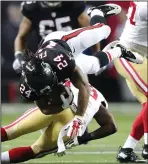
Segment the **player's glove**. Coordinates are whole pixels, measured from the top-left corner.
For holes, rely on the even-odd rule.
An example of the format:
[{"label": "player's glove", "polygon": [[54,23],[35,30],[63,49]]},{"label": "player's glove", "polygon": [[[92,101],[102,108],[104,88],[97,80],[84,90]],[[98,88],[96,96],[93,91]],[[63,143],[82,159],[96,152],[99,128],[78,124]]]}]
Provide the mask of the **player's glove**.
[{"label": "player's glove", "polygon": [[76,115],[73,120],[69,123],[67,132],[67,136],[71,138],[77,137],[78,136],[82,136],[85,131],[86,127],[85,122],[83,117],[79,116]]},{"label": "player's glove", "polygon": [[19,51],[15,53],[15,59],[13,63],[13,68],[16,72],[17,73],[21,73],[22,67],[25,62],[23,59],[23,52]]},{"label": "player's glove", "polygon": [[63,109],[65,109],[69,108],[72,103],[74,97],[73,93],[70,88],[69,88],[65,86],[66,97],[64,94],[61,94],[60,96],[63,103],[62,106]]}]

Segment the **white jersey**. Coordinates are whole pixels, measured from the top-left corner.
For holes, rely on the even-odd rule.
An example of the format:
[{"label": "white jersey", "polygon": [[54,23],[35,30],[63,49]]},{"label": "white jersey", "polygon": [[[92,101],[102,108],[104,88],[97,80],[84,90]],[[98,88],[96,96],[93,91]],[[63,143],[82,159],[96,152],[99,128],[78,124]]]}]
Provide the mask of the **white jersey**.
[{"label": "white jersey", "polygon": [[[88,105],[86,111],[84,115],[84,118],[86,126],[88,125],[93,118],[96,113],[98,112],[101,105],[103,103],[104,106],[105,104],[105,108],[108,109],[108,103],[104,97],[97,89],[90,85],[90,95]],[[76,105],[72,106],[71,105],[71,109],[75,112],[76,112],[77,108],[74,106],[77,105],[78,100],[78,96],[79,90],[75,87],[74,86],[70,81],[66,81],[65,84],[68,88],[69,86],[74,96],[73,103]],[[40,130],[41,134],[42,133],[48,128],[46,126],[45,128]]]},{"label": "white jersey", "polygon": [[[133,43],[133,47],[137,47],[135,46],[137,45],[141,46],[146,49],[145,50],[146,52],[147,44],[147,33],[148,35],[147,26],[147,13],[148,15],[147,6],[147,2],[131,2],[130,5],[127,16],[127,20],[125,26],[125,27],[122,34],[120,38],[120,41],[124,43],[125,47],[126,45],[128,46],[131,42],[131,46]],[[130,46],[129,48],[131,48]]]},{"label": "white jersey", "polygon": [[[104,97],[97,89],[90,85],[90,95],[88,105],[86,111],[84,115],[84,118],[86,122],[86,125],[88,125],[90,121],[91,121],[93,117],[98,111],[102,103],[105,105],[106,109],[108,109],[108,104],[105,98]],[[74,95],[74,101],[73,99],[74,104],[78,105],[77,104],[78,100],[78,96],[79,90],[75,87],[74,86],[70,81],[68,81],[64,84],[69,87],[70,87],[70,88],[72,91]],[[74,112],[76,112],[75,110]]]}]

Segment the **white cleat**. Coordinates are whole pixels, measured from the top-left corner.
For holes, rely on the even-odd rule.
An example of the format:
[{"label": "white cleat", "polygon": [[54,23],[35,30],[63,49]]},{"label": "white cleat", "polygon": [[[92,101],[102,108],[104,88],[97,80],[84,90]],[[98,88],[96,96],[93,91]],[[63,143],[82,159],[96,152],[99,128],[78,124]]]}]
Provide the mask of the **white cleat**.
[{"label": "white cleat", "polygon": [[118,41],[114,41],[108,44],[103,50],[103,51],[107,51],[108,50],[116,47],[120,47],[122,53],[120,57],[121,57],[131,62],[138,64],[142,64],[144,61],[144,57],[139,54],[136,52],[134,52],[128,49],[121,44],[120,45],[120,41],[116,40]]},{"label": "white cleat", "polygon": [[119,5],[115,4],[110,4],[112,3],[108,4],[102,5],[96,7],[92,7],[87,10],[87,14],[90,15],[93,10],[97,9],[103,12],[105,18],[110,17],[108,16],[118,15],[122,10],[122,9]]},{"label": "white cleat", "polygon": [[120,57],[122,57],[131,62],[138,64],[142,64],[144,62],[144,58],[136,52],[133,52],[127,49],[123,46],[121,44],[117,44],[116,47],[120,47],[121,49],[121,51],[122,53]]}]

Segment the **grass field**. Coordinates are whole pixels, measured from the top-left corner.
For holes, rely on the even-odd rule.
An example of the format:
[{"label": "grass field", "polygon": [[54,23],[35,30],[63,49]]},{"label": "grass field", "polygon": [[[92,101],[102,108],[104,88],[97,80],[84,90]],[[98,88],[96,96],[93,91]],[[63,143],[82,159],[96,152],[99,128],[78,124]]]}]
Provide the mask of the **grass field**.
[{"label": "grass field", "polygon": [[[118,126],[118,132],[115,134],[106,138],[90,142],[88,145],[79,146],[67,151],[67,155],[63,157],[57,157],[53,155],[48,155],[43,158],[39,159],[31,160],[25,163],[53,163],[51,164],[58,163],[62,163],[66,164],[73,163],[96,163],[105,164],[110,163],[114,164],[118,163],[116,160],[116,155],[118,151],[119,146],[123,144],[129,133],[132,125],[132,123],[140,109],[141,108],[139,104],[135,103],[130,103],[132,104],[109,104],[109,109],[114,116]],[[33,106],[30,104],[28,105],[24,104],[18,105],[20,104],[3,104],[2,107],[2,125],[6,125],[10,123],[23,113],[29,106]],[[24,136],[23,136],[12,141],[6,142],[2,144],[2,151],[5,151],[10,149],[14,147],[23,146],[27,146],[33,143],[39,137],[40,133],[41,132],[37,132]],[[96,128],[97,124],[93,121],[92,121],[89,126],[89,131],[91,131]],[[143,140],[137,145],[136,152],[141,154],[141,151]]]}]

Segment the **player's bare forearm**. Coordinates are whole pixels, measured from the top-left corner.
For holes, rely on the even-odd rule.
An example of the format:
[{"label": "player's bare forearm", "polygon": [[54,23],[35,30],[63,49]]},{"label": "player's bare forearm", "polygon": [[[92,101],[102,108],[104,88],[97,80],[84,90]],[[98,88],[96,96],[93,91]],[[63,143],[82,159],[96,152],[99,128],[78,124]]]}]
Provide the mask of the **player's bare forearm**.
[{"label": "player's bare forearm", "polygon": [[81,68],[76,67],[74,71],[72,76],[71,81],[75,87],[79,89],[78,100],[78,109],[76,113],[76,115],[83,116],[85,112],[88,105],[89,97],[90,93],[90,89],[87,77],[80,69]]},{"label": "player's bare forearm", "polygon": [[113,117],[111,113],[109,113],[109,112],[102,104],[99,110],[95,115],[94,117],[97,122],[101,127],[96,130],[92,132],[91,133],[92,140],[103,138],[115,133],[117,130],[117,128]]},{"label": "player's bare forearm", "polygon": [[14,45],[15,52],[17,51],[21,51],[25,49],[26,47],[26,41],[29,34],[32,28],[32,24],[30,20],[28,18],[24,17],[23,18],[20,24],[19,31],[15,40]]},{"label": "player's bare forearm", "polygon": [[26,41],[22,38],[18,36],[17,36],[15,40],[15,52],[18,51],[23,51],[26,47]]},{"label": "player's bare forearm", "polygon": [[87,142],[90,141],[103,138],[113,134],[117,131],[117,128],[113,117],[106,108],[102,105],[101,105],[98,111],[95,115],[94,117],[96,121],[99,125],[99,128],[94,131],[90,133],[85,133],[80,137],[78,137],[78,140],[79,144],[82,144]]}]

